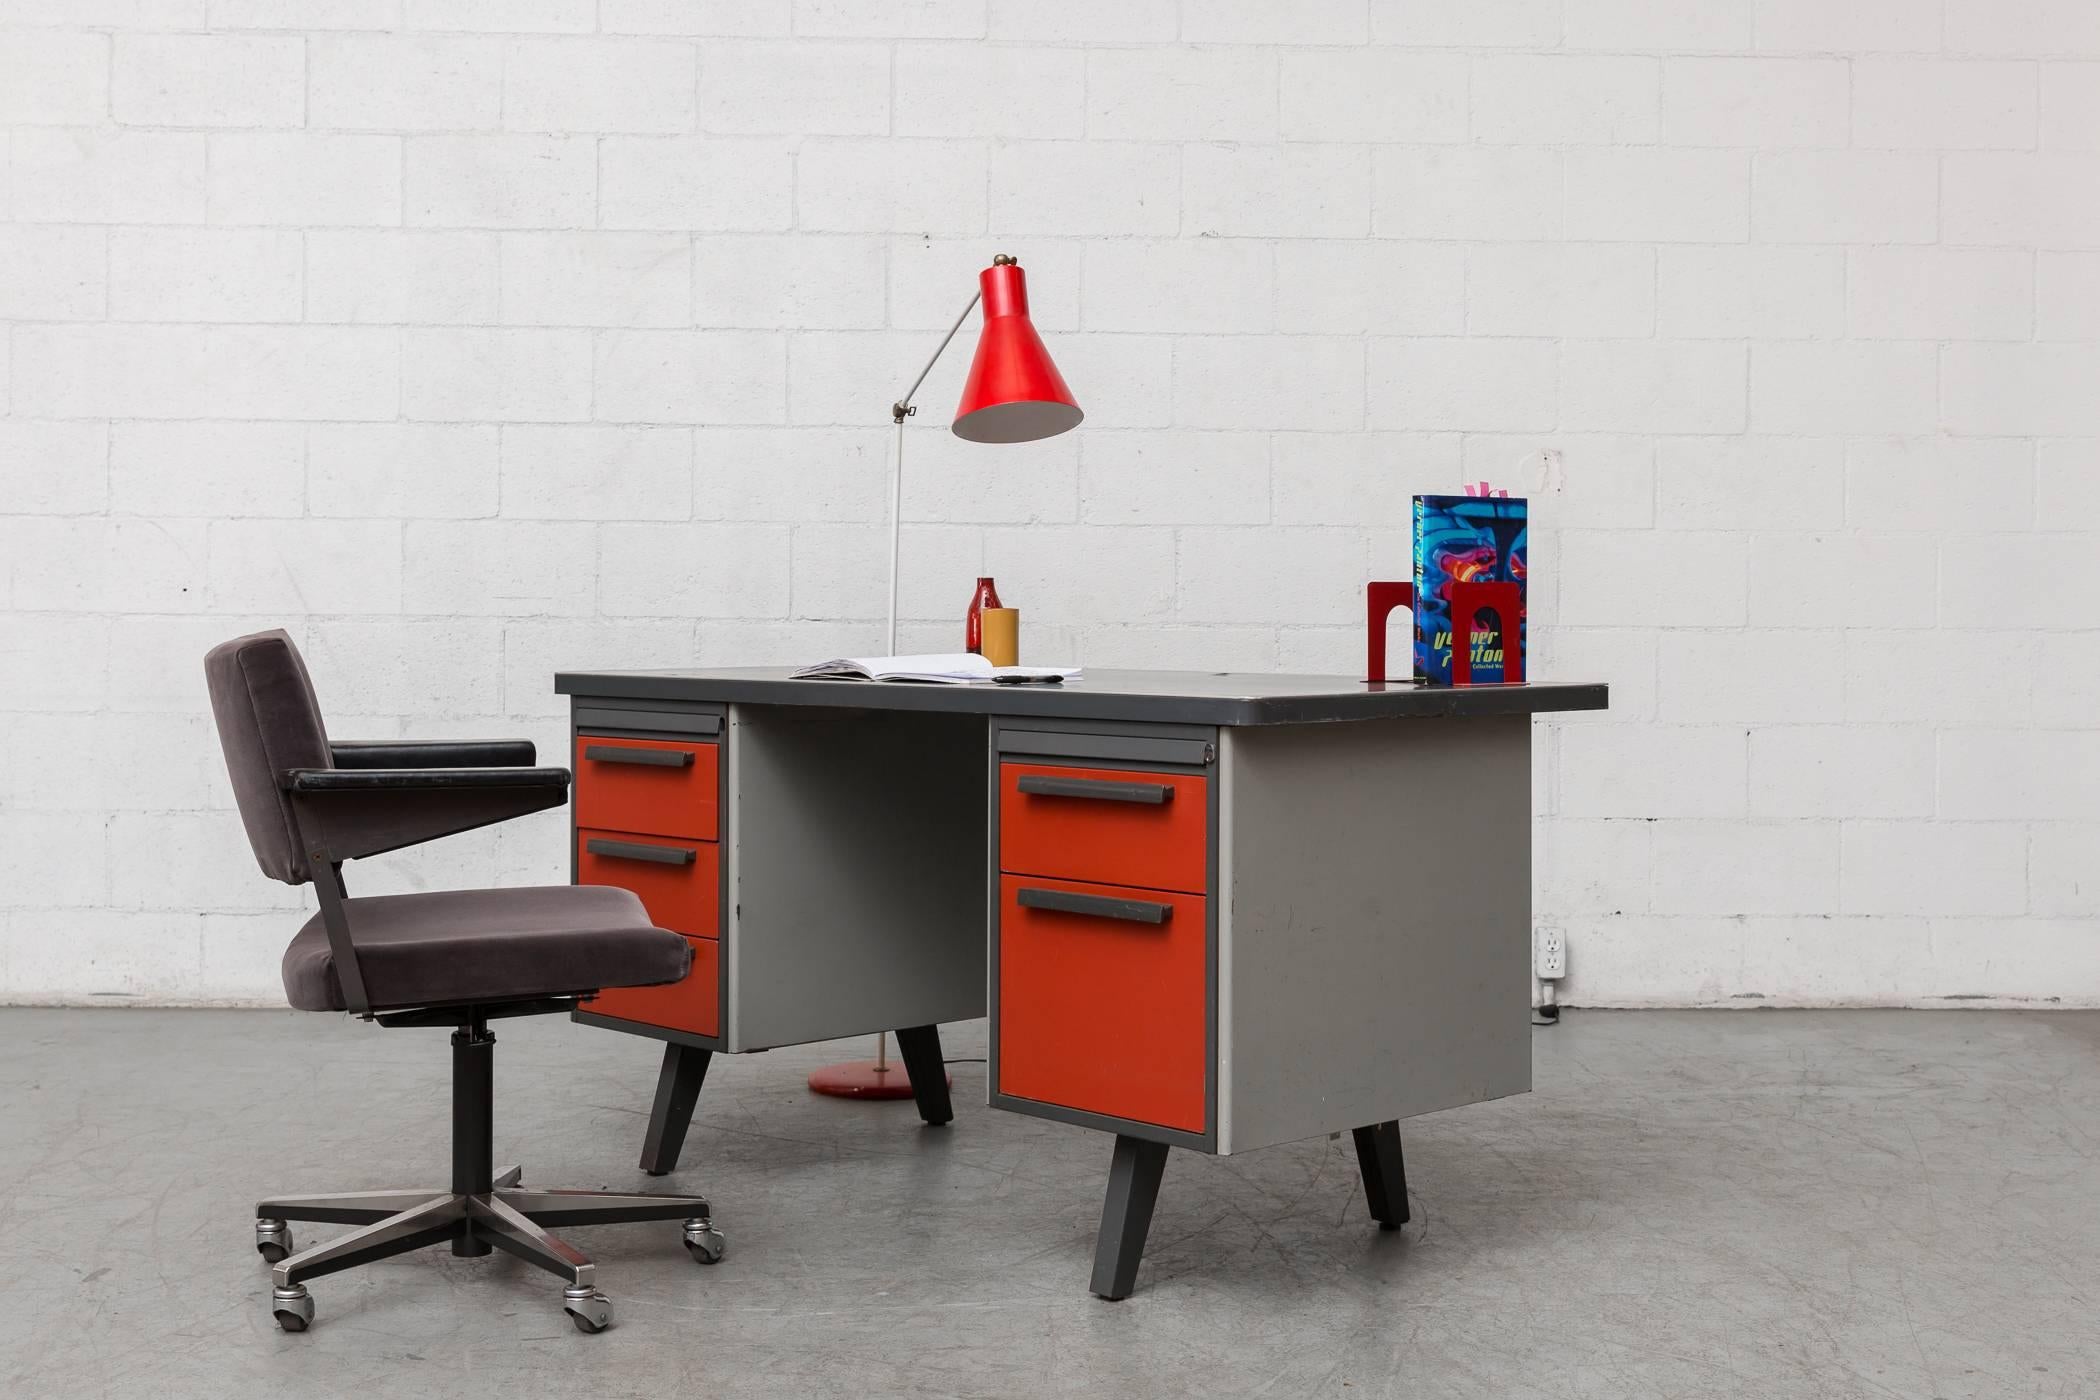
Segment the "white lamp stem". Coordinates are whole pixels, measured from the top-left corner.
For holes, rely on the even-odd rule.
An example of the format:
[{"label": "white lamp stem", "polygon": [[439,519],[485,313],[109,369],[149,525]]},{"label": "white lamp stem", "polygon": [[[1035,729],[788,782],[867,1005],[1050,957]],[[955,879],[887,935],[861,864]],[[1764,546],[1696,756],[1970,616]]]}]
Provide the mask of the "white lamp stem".
[{"label": "white lamp stem", "polygon": [[890,510],[890,542],[887,643],[886,655],[897,655],[902,463],[904,450],[904,419],[899,417],[896,424],[896,444],[893,462]]},{"label": "white lamp stem", "polygon": [[[940,357],[982,298],[982,290],[972,296],[906,393],[892,405],[893,419],[897,428],[897,447],[893,463],[890,517],[891,526],[887,649],[889,655],[897,655],[898,578],[899,572],[899,536],[901,524],[901,482],[905,419],[915,411],[911,401]],[[1012,261],[1002,255],[994,261]]]}]

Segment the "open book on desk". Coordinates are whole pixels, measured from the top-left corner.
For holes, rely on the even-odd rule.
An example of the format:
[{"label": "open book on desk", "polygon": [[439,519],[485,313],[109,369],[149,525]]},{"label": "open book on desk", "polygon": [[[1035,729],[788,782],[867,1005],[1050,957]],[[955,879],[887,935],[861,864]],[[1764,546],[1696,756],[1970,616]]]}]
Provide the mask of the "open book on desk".
[{"label": "open book on desk", "polygon": [[1081,676],[1080,668],[1035,667],[1023,666],[995,667],[980,654],[958,653],[864,658],[841,658],[820,663],[792,672],[792,679],[871,680],[947,684],[992,683],[1058,683]]}]

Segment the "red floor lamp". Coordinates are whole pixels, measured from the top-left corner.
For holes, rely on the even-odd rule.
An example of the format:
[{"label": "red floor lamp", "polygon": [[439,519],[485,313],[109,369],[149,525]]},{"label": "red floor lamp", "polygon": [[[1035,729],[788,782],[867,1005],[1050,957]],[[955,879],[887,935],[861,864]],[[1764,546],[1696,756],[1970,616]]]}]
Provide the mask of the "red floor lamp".
[{"label": "red floor lamp", "polygon": [[[908,389],[890,408],[897,435],[891,475],[887,653],[897,655],[899,552],[905,424],[917,411],[912,399],[975,307],[981,302],[985,311],[977,347],[951,427],[956,436],[977,443],[1006,444],[1036,441],[1061,434],[1079,425],[1084,415],[1030,320],[1025,275],[1015,258],[1001,253],[979,275],[979,288]],[[887,1032],[878,1033],[876,1059],[829,1065],[810,1074],[809,1085],[815,1092],[842,1097],[892,1099],[911,1097],[912,1089],[904,1066],[887,1061]]]}]

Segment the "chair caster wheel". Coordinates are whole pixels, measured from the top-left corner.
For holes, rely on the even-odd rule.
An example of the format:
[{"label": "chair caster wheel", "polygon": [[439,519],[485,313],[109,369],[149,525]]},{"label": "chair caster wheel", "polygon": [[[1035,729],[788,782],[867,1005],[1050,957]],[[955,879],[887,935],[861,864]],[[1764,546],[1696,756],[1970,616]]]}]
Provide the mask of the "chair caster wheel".
[{"label": "chair caster wheel", "polygon": [[697,1262],[703,1265],[714,1265],[722,1259],[726,1251],[726,1240],[723,1234],[713,1227],[709,1218],[699,1217],[686,1220],[684,1227],[684,1244]]},{"label": "chair caster wheel", "polygon": [[595,1334],[603,1331],[612,1324],[613,1316],[612,1306],[607,1296],[591,1287],[572,1288],[564,1289],[563,1307],[578,1330],[586,1334]]},{"label": "chair caster wheel", "polygon": [[273,1265],[282,1261],[295,1251],[296,1247],[288,1223],[280,1219],[259,1218],[255,1223],[256,1246],[258,1252],[264,1261]]},{"label": "chair caster wheel", "polygon": [[274,1319],[283,1331],[290,1333],[302,1333],[308,1330],[314,1316],[314,1304],[304,1284],[273,1288],[272,1307]]}]

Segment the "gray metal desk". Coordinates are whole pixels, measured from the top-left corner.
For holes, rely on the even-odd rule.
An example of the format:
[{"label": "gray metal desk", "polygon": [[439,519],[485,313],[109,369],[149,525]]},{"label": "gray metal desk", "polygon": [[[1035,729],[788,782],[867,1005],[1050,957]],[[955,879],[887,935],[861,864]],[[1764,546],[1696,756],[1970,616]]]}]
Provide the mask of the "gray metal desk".
[{"label": "gray metal desk", "polygon": [[1225,1154],[1352,1129],[1372,1216],[1390,1229],[1408,1218],[1398,1119],[1528,1090],[1531,714],[1605,707],[1603,684],[1537,684],[1437,690],[1328,677],[1101,671],[1061,687],[941,686],[790,680],[784,668],[560,673],[574,719],[576,878],[635,888],[659,922],[693,941],[696,970],[683,984],[603,994],[576,1018],[667,1042],[642,1165],[653,1172],[673,1167],[711,1055],[895,1030],[929,1122],[949,1117],[936,1026],[989,1013],[991,1104],[1116,1134],[1092,1290],[1112,1299],[1131,1292],[1168,1148]]}]

